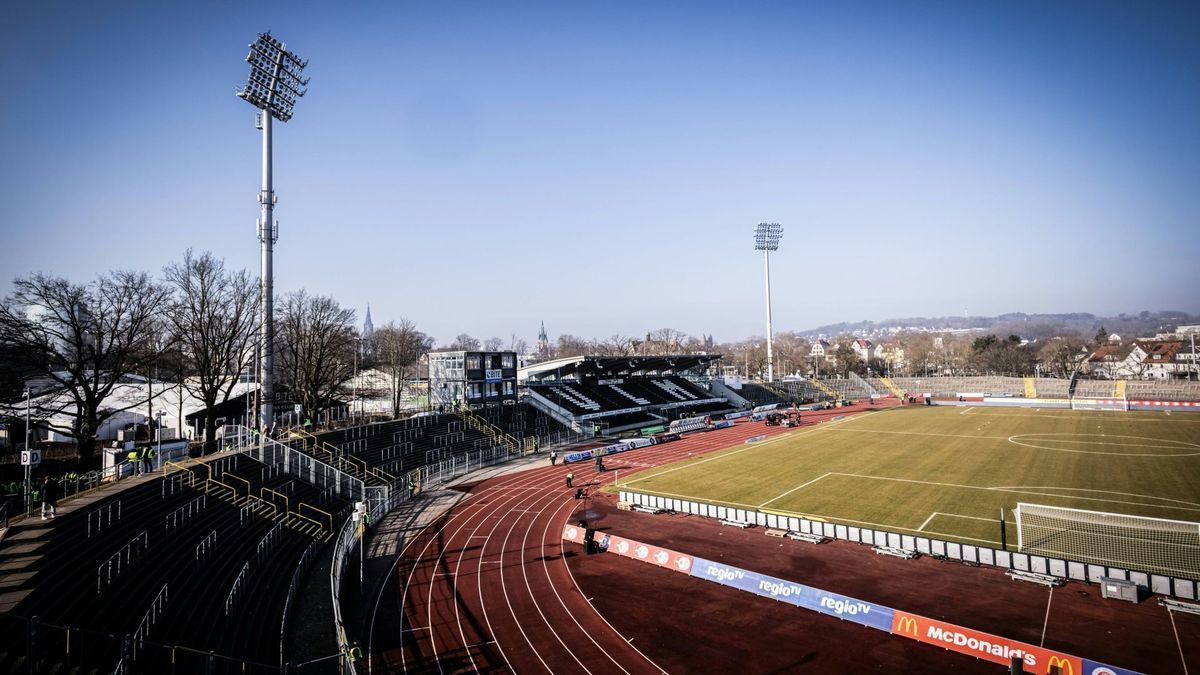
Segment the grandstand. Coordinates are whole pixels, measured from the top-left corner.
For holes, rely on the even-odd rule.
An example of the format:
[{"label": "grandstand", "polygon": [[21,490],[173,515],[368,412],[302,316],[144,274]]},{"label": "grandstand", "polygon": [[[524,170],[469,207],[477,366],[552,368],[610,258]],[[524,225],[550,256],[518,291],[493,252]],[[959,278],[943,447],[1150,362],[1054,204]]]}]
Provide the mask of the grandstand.
[{"label": "grandstand", "polygon": [[737,408],[725,397],[709,391],[690,377],[703,381],[698,375],[719,359],[720,355],[680,355],[648,357],[574,357],[541,363],[521,369],[518,377],[528,390],[528,401],[544,413],[578,431],[591,432],[598,426],[604,433],[615,433],[655,425],[688,416],[717,414]]},{"label": "grandstand", "polygon": [[[50,527],[32,518],[15,524],[2,555],[5,563],[22,565],[22,575],[7,580],[5,598],[19,599],[6,616],[5,634],[18,635],[36,629],[43,654],[58,654],[112,671],[118,663],[135,672],[202,672],[212,651],[215,672],[240,672],[246,663],[280,665],[284,607],[295,593],[299,572],[326,548],[338,522],[345,518],[349,501],[332,488],[323,490],[238,452],[184,465],[168,465],[164,471],[108,489],[96,500],[81,498]],[[5,664],[0,656],[0,666],[12,671],[35,667],[18,657]],[[40,663],[38,668],[55,669],[50,663]]]},{"label": "grandstand", "polygon": [[781,382],[773,383],[770,388],[762,384],[749,382],[742,382],[738,393],[755,406],[769,405],[787,402],[791,398],[786,394],[786,387],[780,386],[787,383]]},{"label": "grandstand", "polygon": [[832,400],[836,397],[829,393],[827,387],[818,386],[818,380],[786,379],[772,383],[772,388],[780,393],[785,394],[788,401],[801,404],[828,400]]}]

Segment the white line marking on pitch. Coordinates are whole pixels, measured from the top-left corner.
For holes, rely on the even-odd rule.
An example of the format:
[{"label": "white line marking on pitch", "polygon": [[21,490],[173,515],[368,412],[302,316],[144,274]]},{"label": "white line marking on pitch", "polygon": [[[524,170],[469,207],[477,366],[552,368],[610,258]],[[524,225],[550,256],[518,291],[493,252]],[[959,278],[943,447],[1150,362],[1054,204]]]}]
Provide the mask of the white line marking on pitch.
[{"label": "white line marking on pitch", "polygon": [[989,436],[958,434],[949,434],[926,432],[915,432],[863,429],[846,428],[841,427],[839,428],[831,428],[832,431],[863,433],[909,435],[930,436],[948,438],[968,438],[998,440],[1007,440],[1011,437],[1001,436]]},{"label": "white line marking on pitch", "polygon": [[827,473],[822,475],[796,487],[781,494],[776,497],[759,504],[757,508],[760,508],[780,499],[792,493],[819,481],[832,474]]},{"label": "white line marking on pitch", "polygon": [[1066,495],[1034,491],[1037,489],[1019,489],[977,486],[899,478],[838,472],[830,472],[835,476],[844,476],[875,480],[892,481],[917,484],[980,490],[1049,496],[1113,504],[1124,504],[1151,508],[1196,511],[1200,509],[1108,499],[1071,495]]},{"label": "white line marking on pitch", "polygon": [[928,517],[916,531],[923,531],[924,529],[935,516],[941,516],[965,519],[971,519],[991,522],[995,519],[981,517],[971,516],[959,514],[935,511]]},{"label": "white line marking on pitch", "polygon": [[973,407],[966,407],[958,414],[963,415],[964,415],[968,414],[972,409],[973,411]]},{"label": "white line marking on pitch", "polygon": [[[793,439],[832,429],[836,429],[855,421],[863,419],[874,419],[874,417],[862,412],[862,414],[854,414],[850,417],[821,423],[816,427],[783,433],[761,442],[743,447],[736,446],[714,451],[703,459],[666,469],[662,471],[630,480],[623,484],[627,487],[633,484],[655,478],[672,472],[695,467],[705,463],[722,459],[752,450],[759,449],[781,440]],[[902,408],[897,407],[879,411],[875,414],[886,414]],[[679,495],[673,495],[691,499],[691,496]]]}]

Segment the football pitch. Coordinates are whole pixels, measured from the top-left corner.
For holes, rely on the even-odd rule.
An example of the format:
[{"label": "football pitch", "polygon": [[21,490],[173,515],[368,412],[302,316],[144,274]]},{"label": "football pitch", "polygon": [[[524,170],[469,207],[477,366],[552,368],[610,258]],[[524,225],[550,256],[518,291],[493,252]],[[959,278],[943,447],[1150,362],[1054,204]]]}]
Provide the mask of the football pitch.
[{"label": "football pitch", "polygon": [[978,408],[910,406],[865,414],[795,430],[757,443],[744,444],[621,478],[622,489],[990,546],[1000,546],[1000,510],[1004,508],[1009,546],[1018,543],[1011,512],[1021,502],[1200,523],[1200,415],[1187,413],[1084,411],[1017,408]]}]

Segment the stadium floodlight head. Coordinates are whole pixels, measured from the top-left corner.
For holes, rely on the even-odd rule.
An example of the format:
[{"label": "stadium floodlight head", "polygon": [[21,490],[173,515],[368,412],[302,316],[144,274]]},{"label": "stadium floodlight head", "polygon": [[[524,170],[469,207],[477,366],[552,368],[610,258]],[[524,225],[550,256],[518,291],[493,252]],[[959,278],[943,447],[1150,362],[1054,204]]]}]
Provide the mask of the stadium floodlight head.
[{"label": "stadium floodlight head", "polygon": [[757,224],[755,232],[755,250],[772,251],[778,250],[783,228],[779,223],[764,223]]},{"label": "stadium floodlight head", "polygon": [[773,381],[773,361],[772,338],[771,303],[769,265],[769,252],[778,250],[783,228],[779,223],[772,223],[762,222],[757,225],[755,232],[755,250],[764,251],[764,259],[766,283],[767,309],[767,382]]},{"label": "stadium floodlight head", "polygon": [[286,46],[267,32],[259,34],[245,59],[251,66],[246,86],[236,95],[261,110],[256,126],[262,131],[262,186],[258,197],[261,213],[257,226],[261,249],[260,296],[261,300],[260,331],[260,402],[259,423],[264,431],[270,429],[274,421],[273,406],[274,393],[273,380],[273,246],[278,237],[278,224],[273,218],[273,208],[277,201],[273,190],[272,171],[272,118],[285,123],[292,118],[296,100],[306,95],[308,80],[301,75],[308,63],[287,50]]},{"label": "stadium floodlight head", "polygon": [[296,100],[306,94],[308,80],[301,75],[308,63],[286,49],[285,45],[266,32],[260,34],[255,42],[249,45],[250,50],[245,59],[251,66],[246,86],[237,92],[238,96],[282,122],[287,122],[292,116]]}]

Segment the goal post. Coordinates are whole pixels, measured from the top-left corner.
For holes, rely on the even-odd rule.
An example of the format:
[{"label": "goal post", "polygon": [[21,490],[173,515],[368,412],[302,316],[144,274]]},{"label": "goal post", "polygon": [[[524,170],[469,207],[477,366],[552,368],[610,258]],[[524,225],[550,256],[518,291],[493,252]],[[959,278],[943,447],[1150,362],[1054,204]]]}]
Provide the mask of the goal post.
[{"label": "goal post", "polygon": [[1072,397],[1070,400],[1072,410],[1108,410],[1129,411],[1128,399],[1124,398],[1109,397]]},{"label": "goal post", "polygon": [[1162,575],[1200,579],[1200,523],[1024,503],[1019,503],[1015,511],[1018,534],[1018,548],[1019,552],[1116,567]]}]

